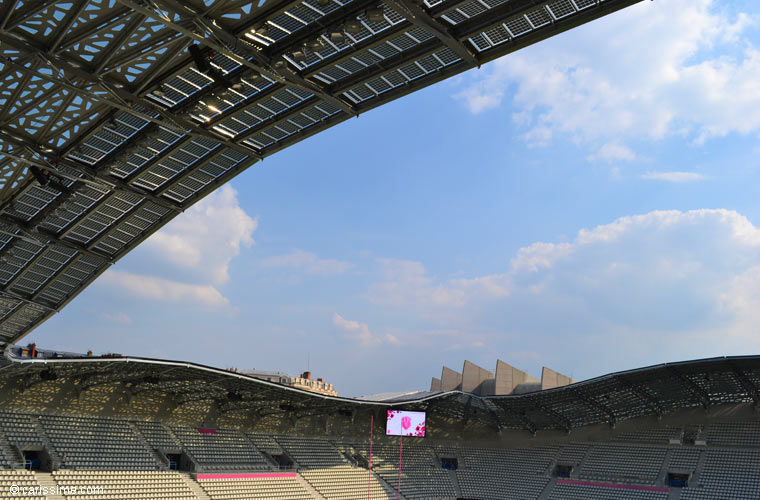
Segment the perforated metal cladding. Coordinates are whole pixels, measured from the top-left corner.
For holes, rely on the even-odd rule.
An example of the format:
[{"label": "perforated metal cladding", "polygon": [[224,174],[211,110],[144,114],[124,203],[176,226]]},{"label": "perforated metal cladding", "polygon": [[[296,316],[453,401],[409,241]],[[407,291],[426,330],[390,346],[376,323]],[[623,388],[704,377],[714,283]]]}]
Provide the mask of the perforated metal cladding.
[{"label": "perforated metal cladding", "polygon": [[170,213],[167,209],[153,203],[144,201],[132,209],[130,214],[126,214],[122,222],[109,230],[99,238],[93,248],[104,252],[111,255],[116,255],[121,252],[137,239],[148,233],[153,226],[158,223]]},{"label": "perforated metal cladding", "polygon": [[409,83],[441,69],[460,60],[451,49],[445,48],[409,63],[397,69],[382,75],[361,85],[352,88],[345,93],[350,99],[358,103],[377,97],[384,92]]},{"label": "perforated metal cladding", "polygon": [[226,173],[233,170],[244,162],[248,160],[248,158],[234,151],[226,150],[220,154],[216,155],[180,179],[176,183],[166,190],[164,195],[179,202],[183,202],[188,198],[196,194],[206,186]]},{"label": "perforated metal cladding", "polygon": [[52,278],[76,255],[76,251],[71,250],[63,247],[51,247],[44,249],[40,248],[34,261],[12,286],[13,291],[31,294],[35,293]]},{"label": "perforated metal cladding", "polygon": [[25,331],[31,328],[38,322],[48,314],[48,311],[44,308],[35,304],[24,302],[17,302],[16,306],[9,308],[7,312],[0,318],[0,337],[6,338],[6,341],[12,342],[17,335],[19,331]]}]

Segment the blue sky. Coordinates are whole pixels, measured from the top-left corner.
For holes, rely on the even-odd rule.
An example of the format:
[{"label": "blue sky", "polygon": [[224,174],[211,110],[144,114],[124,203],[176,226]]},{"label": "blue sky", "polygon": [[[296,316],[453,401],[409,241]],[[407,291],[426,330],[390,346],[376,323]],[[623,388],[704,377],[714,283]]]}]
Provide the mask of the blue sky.
[{"label": "blue sky", "polygon": [[261,162],[175,220],[116,265],[62,311],[26,338],[44,347],[181,359],[218,366],[300,372],[307,368],[334,383],[342,396],[427,388],[443,364],[459,369],[466,358],[491,370],[498,358],[538,375],[544,364],[579,379],[660,362],[732,354],[756,354],[760,349],[760,201],[760,6],[750,1],[661,0],[639,4],[353,119]]}]

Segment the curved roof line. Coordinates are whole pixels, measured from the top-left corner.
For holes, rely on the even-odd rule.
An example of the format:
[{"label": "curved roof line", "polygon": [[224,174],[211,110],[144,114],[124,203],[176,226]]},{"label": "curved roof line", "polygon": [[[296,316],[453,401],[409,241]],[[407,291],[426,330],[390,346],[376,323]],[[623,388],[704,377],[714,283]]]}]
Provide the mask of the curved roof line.
[{"label": "curved roof line", "polygon": [[[42,373],[53,367],[63,377],[95,376],[84,369],[97,365],[98,385],[128,381],[137,385],[146,384],[147,390],[180,391],[182,398],[197,400],[202,396],[227,409],[231,405],[229,393],[240,395],[242,404],[256,402],[257,408],[286,408],[290,411],[332,414],[336,411],[403,407],[428,411],[432,415],[466,422],[473,422],[498,429],[525,429],[531,432],[544,429],[562,429],[566,431],[583,426],[604,423],[614,426],[619,421],[646,415],[662,415],[681,408],[706,407],[719,404],[758,403],[758,387],[760,383],[760,355],[718,357],[666,363],[612,373],[563,387],[523,394],[496,396],[482,396],[456,391],[427,393],[423,396],[381,401],[372,401],[314,393],[259,379],[247,375],[196,363],[140,357],[27,359],[10,356],[4,366],[0,367],[0,378],[23,374],[34,384],[47,382]],[[178,370],[182,376],[171,381],[182,381],[188,384],[180,390],[173,386],[161,387],[162,381],[145,382],[149,374],[174,372]],[[155,368],[169,368],[159,372]]]}]

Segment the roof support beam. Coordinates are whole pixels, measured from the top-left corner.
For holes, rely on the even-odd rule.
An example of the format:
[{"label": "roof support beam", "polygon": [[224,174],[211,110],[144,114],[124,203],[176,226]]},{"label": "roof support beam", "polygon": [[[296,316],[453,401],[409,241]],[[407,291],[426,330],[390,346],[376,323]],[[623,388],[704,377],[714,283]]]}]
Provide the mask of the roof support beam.
[{"label": "roof support beam", "polygon": [[525,408],[519,409],[510,406],[510,401],[501,398],[493,400],[496,405],[504,411],[504,413],[513,415],[517,418],[524,429],[528,431],[531,435],[535,435],[538,429],[537,425],[528,417]]},{"label": "roof support beam", "polygon": [[[132,19],[130,20],[130,24],[124,27],[119,33],[115,41],[113,42],[115,46],[120,47],[134,34],[144,21],[144,16],[137,15]],[[94,70],[94,74],[99,75],[112,59],[115,55],[115,51],[106,54],[102,54],[96,62],[96,66]]]},{"label": "roof support beam", "polygon": [[760,403],[760,395],[757,386],[746,375],[743,370],[734,363],[729,362],[733,374],[736,379],[747,392],[747,393],[752,399],[756,408]]},{"label": "roof support beam", "polygon": [[11,15],[11,17],[4,27],[11,29],[27,21],[36,14],[60,0],[42,0],[35,2],[28,2],[22,5],[20,9],[13,9],[16,15]]},{"label": "roof support beam", "polygon": [[59,311],[59,310],[47,304],[36,299],[29,299],[11,291],[5,290],[0,289],[0,296],[19,301],[23,303],[32,304],[36,306],[40,307],[49,312],[53,313]]},{"label": "roof support beam", "polygon": [[69,270],[76,264],[80,257],[80,255],[75,255],[63,266],[54,273],[52,277],[48,280],[46,284],[42,286],[31,296],[31,300],[37,300],[45,291],[50,283],[53,283],[60,276],[65,273]]},{"label": "roof support beam", "polygon": [[667,365],[668,371],[686,388],[688,392],[695,396],[705,410],[710,406],[710,398],[708,393],[702,388],[694,382],[685,376],[675,367],[671,365]]},{"label": "roof support beam", "polygon": [[615,413],[606,405],[600,403],[586,394],[585,392],[577,388],[576,388],[570,393],[577,399],[589,407],[603,413],[607,417],[607,422],[610,426],[615,427],[617,419]]},{"label": "roof support beam", "polygon": [[[356,56],[359,52],[371,49],[385,43],[390,39],[399,35],[410,28],[411,23],[405,21],[397,24],[382,32],[382,39],[371,39],[364,40],[354,45],[348,50],[335,53],[321,61],[306,68],[302,73],[305,78],[311,77],[326,68],[337,64]],[[275,83],[250,97],[248,102],[229,109],[223,113],[212,118],[208,125],[214,125],[234,115],[256,106],[260,100],[284,88],[283,84]],[[235,141],[240,142],[255,132],[249,129],[236,136]],[[302,103],[291,107],[285,111],[289,118]],[[287,116],[282,114],[270,118],[271,121]],[[385,60],[381,62],[383,69],[387,69]],[[305,101],[313,102],[319,96]],[[260,124],[253,127],[258,127]]]},{"label": "roof support beam", "polygon": [[[158,3],[168,10],[193,21],[204,30],[223,42],[219,43],[207,36],[201,35],[174,22],[154,11],[142,6],[131,0],[117,0],[118,2],[160,22],[172,29],[230,58],[240,64],[260,73],[265,74],[281,82],[313,93],[347,113],[352,115],[356,114],[352,106],[347,102],[327,92],[319,86],[302,78],[294,72],[286,70],[284,75],[272,68],[269,60],[257,49],[220,28],[213,21],[197,15],[190,9],[184,5],[170,0],[158,0]],[[244,53],[245,57],[239,56],[235,51]]]},{"label": "roof support beam", "polygon": [[97,25],[91,26],[86,24],[76,29],[76,34],[72,33],[65,40],[60,43],[55,52],[58,53],[66,50],[100,32],[110,29],[115,25],[123,21],[132,14],[131,10],[126,8],[119,9],[115,8],[110,12],[110,17],[102,20]]},{"label": "roof support beam", "polygon": [[501,433],[503,429],[497,413],[497,409],[502,409],[488,400],[483,400],[483,403],[486,409],[488,414],[492,420],[494,424],[497,433]]},{"label": "roof support beam", "polygon": [[621,376],[617,376],[616,379],[623,387],[630,391],[642,401],[649,406],[656,415],[660,417],[664,414],[664,410],[658,400],[650,395],[641,387],[632,383]]},{"label": "roof support beam", "polygon": [[[101,94],[90,91],[72,83],[67,79],[38,71],[13,61],[4,61],[5,64],[45,80],[50,81],[62,87],[79,94],[95,102],[99,102],[180,133],[213,140],[221,143],[246,155],[259,155],[258,151],[238,144],[222,135],[214,133],[193,123],[189,120],[162,109],[148,100],[121,88],[115,86],[102,79],[93,76],[60,57],[50,55],[33,48],[33,41],[25,39],[14,32],[11,36],[0,33],[0,41],[11,44],[27,52],[32,52],[44,61],[58,73],[62,71],[87,81],[91,84],[100,86],[119,100],[106,98]],[[150,112],[143,112],[135,108],[136,104]]]},{"label": "roof support beam", "polygon": [[6,7],[2,13],[0,13],[0,30],[5,29],[6,26],[11,16],[15,10],[17,5],[20,0],[12,0],[8,2]]},{"label": "roof support beam", "polygon": [[6,214],[0,214],[0,223],[16,228],[21,232],[16,236],[21,239],[27,239],[42,247],[53,245],[64,247],[109,263],[112,262],[112,258],[105,254],[92,250],[81,244],[72,241],[62,240],[55,235],[44,230],[29,225],[22,220],[17,219]]},{"label": "roof support beam", "polygon": [[[552,17],[552,24],[565,19],[558,20],[552,15],[549,7],[550,1],[544,0],[513,0],[502,3],[483,14],[459,23],[452,28],[451,35],[463,42],[470,37],[498,26],[506,24],[516,19],[524,18],[527,13],[541,8]],[[613,12],[642,1],[643,0],[609,0],[603,3],[597,2],[596,6],[577,11],[575,15],[571,16],[573,24],[559,31],[562,31],[586,22],[587,12],[591,19]]]},{"label": "roof support beam", "polygon": [[412,0],[385,0],[396,12],[403,16],[415,26],[422,28],[431,33],[443,43],[456,53],[459,57],[467,63],[474,66],[480,67],[480,62],[475,53],[471,50],[460,40],[453,36],[449,28],[443,25]]},{"label": "roof support beam", "polygon": [[[102,189],[133,194],[149,199],[155,203],[173,211],[182,211],[181,207],[175,202],[160,197],[140,188],[131,185],[116,177],[104,175],[94,168],[75,161],[59,158],[51,161],[44,158],[52,154],[45,151],[43,146],[29,142],[16,134],[12,135],[0,129],[0,140],[15,144],[24,148],[30,153],[42,158],[38,160],[3,151],[2,154],[20,161],[37,167],[59,176],[78,182],[91,183]],[[82,174],[84,178],[72,178],[55,167],[61,165],[72,169]]]},{"label": "roof support beam", "polygon": [[554,420],[559,423],[560,427],[567,433],[570,433],[572,429],[572,422],[563,415],[546,405],[542,404],[538,404],[537,408],[548,415]]},{"label": "roof support beam", "polygon": [[70,9],[64,19],[63,25],[59,28],[55,38],[49,49],[50,52],[54,52],[57,48],[63,38],[88,4],[89,4],[89,0],[77,0],[76,6]]}]

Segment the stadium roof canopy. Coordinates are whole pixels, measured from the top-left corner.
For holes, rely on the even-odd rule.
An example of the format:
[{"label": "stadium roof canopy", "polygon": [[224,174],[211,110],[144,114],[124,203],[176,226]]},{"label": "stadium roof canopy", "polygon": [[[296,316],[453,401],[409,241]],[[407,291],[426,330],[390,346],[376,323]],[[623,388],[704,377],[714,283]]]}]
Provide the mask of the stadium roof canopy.
[{"label": "stadium roof canopy", "polygon": [[0,9],[0,346],[15,342],[63,306],[107,268],[176,215],[254,163],[313,134],[384,103],[641,0],[256,0],[1,0]]},{"label": "stadium roof canopy", "polygon": [[718,358],[665,364],[612,374],[564,387],[520,395],[482,397],[460,392],[427,393],[417,397],[413,395],[395,400],[372,401],[326,396],[252,378],[245,375],[188,363],[134,358],[30,359],[4,362],[0,367],[0,404],[3,408],[36,412],[64,412],[139,416],[143,418],[176,419],[189,423],[225,426],[232,422],[253,427],[261,422],[267,430],[292,428],[298,420],[307,417],[353,417],[390,408],[428,411],[429,428],[458,429],[469,424],[493,430],[522,429],[532,432],[549,429],[569,430],[595,424],[614,424],[636,417],[667,414],[680,409],[711,407],[726,404],[758,404],[760,381],[760,356]]}]

